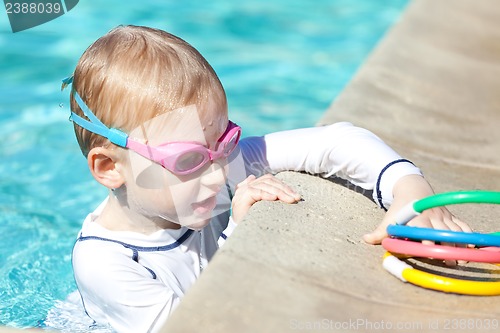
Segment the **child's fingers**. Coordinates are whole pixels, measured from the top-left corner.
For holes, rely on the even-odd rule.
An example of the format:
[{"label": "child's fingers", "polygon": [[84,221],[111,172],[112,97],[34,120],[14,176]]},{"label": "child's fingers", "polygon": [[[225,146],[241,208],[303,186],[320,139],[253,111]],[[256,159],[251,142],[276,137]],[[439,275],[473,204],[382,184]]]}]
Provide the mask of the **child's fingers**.
[{"label": "child's fingers", "polygon": [[256,201],[261,200],[271,200],[269,201],[280,200],[289,203],[297,202],[300,198],[300,195],[287,185],[275,177],[271,175],[266,175],[255,180],[248,185],[249,188],[252,192],[253,196]]},{"label": "child's fingers", "polygon": [[451,216],[442,216],[444,217],[435,218],[431,218],[431,222],[432,228],[436,229],[445,230],[458,231],[462,231],[462,228],[458,225],[452,220]]},{"label": "child's fingers", "polygon": [[461,231],[466,232],[473,232],[472,228],[469,225],[458,218],[454,216],[452,218],[453,223],[454,223],[460,227]]},{"label": "child's fingers", "polygon": [[388,237],[386,229],[388,227],[385,225],[379,225],[375,230],[370,233],[363,235],[363,239],[366,243],[374,245],[380,244],[384,238]]},{"label": "child's fingers", "polygon": [[[463,232],[472,232],[472,230],[469,225],[462,221],[458,218],[452,215],[451,214],[451,218],[445,221],[450,230],[454,231]],[[444,260],[445,264],[449,266],[462,265],[466,264],[467,262],[468,261],[460,260],[455,261],[451,260]],[[449,243],[444,243],[443,241],[442,245],[448,246],[459,247],[474,247],[474,245],[461,244]]]},{"label": "child's fingers", "polygon": [[[424,228],[435,228],[431,220],[428,216],[422,214],[420,215],[419,215],[413,219],[407,224],[410,226],[416,226]],[[428,240],[421,240],[422,244],[427,245],[432,245],[436,244],[432,241]]]},{"label": "child's fingers", "polygon": [[[415,224],[421,227],[423,227],[430,224],[430,227],[434,229],[444,230],[448,230],[460,232],[472,232],[472,229],[464,222],[450,213],[447,209],[441,208],[431,210],[425,214],[420,215],[420,222],[418,218],[415,219]],[[458,261],[452,260],[444,260],[444,263],[448,266],[455,266],[458,264],[464,264],[467,262],[459,259]],[[462,244],[458,244],[446,242],[441,242],[441,245],[447,246],[460,247],[465,247],[468,245]],[[422,241],[423,244],[434,244],[434,242],[426,241]]]},{"label": "child's fingers", "polygon": [[414,226],[444,230],[471,232],[471,228],[465,223],[460,220],[453,215],[446,209],[439,208],[435,208],[424,212],[410,221],[409,225]]},{"label": "child's fingers", "polygon": [[253,175],[249,175],[247,178],[238,184],[236,185],[236,189],[247,186],[250,182],[256,179],[257,178]]},{"label": "child's fingers", "polygon": [[244,217],[252,205],[257,202],[262,200],[271,201],[280,200],[287,203],[294,203],[300,200],[300,195],[283,182],[271,175],[266,175],[261,177],[249,176],[244,181],[237,185],[235,194],[232,200],[232,212],[233,220],[237,223]]},{"label": "child's fingers", "polygon": [[452,220],[447,218],[442,218],[444,219],[431,219],[430,222],[433,229],[443,230],[460,231],[462,230],[459,226],[452,222]]}]

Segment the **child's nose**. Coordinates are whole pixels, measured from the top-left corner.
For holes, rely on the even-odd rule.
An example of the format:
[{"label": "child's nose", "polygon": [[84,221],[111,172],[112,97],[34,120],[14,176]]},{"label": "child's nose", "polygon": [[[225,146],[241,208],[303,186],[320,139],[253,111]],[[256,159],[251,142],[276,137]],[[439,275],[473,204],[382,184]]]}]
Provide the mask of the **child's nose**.
[{"label": "child's nose", "polygon": [[217,162],[212,162],[209,168],[205,171],[201,177],[201,183],[205,186],[211,188],[218,191],[223,184],[225,184],[226,173],[223,166]]}]

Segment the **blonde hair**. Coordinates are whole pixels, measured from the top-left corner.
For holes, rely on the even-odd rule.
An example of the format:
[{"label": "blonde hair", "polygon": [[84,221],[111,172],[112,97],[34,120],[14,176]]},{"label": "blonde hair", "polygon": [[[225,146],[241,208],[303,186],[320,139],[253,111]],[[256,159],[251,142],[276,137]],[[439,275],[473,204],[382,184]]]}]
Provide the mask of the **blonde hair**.
[{"label": "blonde hair", "polygon": [[[146,121],[166,112],[194,104],[200,107],[211,98],[220,107],[227,111],[227,103],[224,90],[214,70],[199,52],[185,41],[164,31],[146,27],[132,26],[119,26],[94,42],[84,53],[80,59],[74,72],[73,87],[96,116],[108,127],[117,128],[127,133]],[[105,138],[86,130],[75,124],[75,133],[82,152],[86,156],[92,148],[108,145],[109,141]],[[86,118],[71,95],[71,110],[82,117]]]}]

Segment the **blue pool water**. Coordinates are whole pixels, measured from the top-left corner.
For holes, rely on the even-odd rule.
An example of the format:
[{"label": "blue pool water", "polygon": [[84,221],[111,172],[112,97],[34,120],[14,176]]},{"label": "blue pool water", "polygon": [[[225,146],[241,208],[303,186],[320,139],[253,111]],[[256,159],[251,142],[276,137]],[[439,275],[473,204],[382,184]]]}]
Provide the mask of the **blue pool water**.
[{"label": "blue pool water", "polygon": [[313,125],[351,77],[357,68],[386,30],[397,19],[408,0],[347,0],[211,1],[191,0],[175,1],[153,0],[138,1],[108,0],[82,0],[71,12],[39,27],[13,34],[10,29],[5,11],[0,14],[0,228],[0,325],[20,327],[44,326],[48,311],[75,290],[70,261],[73,242],[84,216],[100,202],[105,193],[91,178],[75,141],[68,118],[67,94],[59,91],[61,79],[71,73],[80,55],[89,44],[115,26],[123,23],[154,26],[179,35],[200,50],[217,71],[227,91],[231,119],[243,126],[244,135],[258,135],[273,131]]}]

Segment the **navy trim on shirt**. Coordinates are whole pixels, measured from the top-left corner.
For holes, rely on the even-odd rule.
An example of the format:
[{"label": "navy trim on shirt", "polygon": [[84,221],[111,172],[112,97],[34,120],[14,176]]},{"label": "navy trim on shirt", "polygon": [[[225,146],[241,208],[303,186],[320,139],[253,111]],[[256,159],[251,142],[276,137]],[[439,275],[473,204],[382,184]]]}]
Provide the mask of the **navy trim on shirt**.
[{"label": "navy trim on shirt", "polygon": [[[105,241],[115,243],[123,246],[128,249],[132,250],[132,258],[135,262],[139,263],[139,259],[138,252],[142,251],[143,252],[168,251],[174,249],[178,247],[186,240],[191,236],[194,230],[189,229],[177,240],[170,244],[162,246],[150,247],[146,247],[138,246],[130,244],[116,240],[95,236],[82,236],[82,234],[78,237],[77,242],[81,241],[94,240]],[[156,273],[151,269],[145,266],[143,266],[147,270],[148,270],[155,280],[157,276]]]},{"label": "navy trim on shirt", "polygon": [[166,251],[171,250],[181,245],[184,241],[188,239],[190,235],[195,231],[190,229],[189,229],[177,240],[170,244],[162,246],[150,247],[146,247],[138,246],[130,244],[116,240],[95,236],[84,236],[80,235],[76,241],[96,240],[107,241],[119,244],[125,247],[133,250],[147,252],[162,251]]},{"label": "navy trim on shirt", "polygon": [[382,194],[380,189],[380,185],[382,177],[386,170],[395,164],[400,163],[409,163],[413,165],[414,165],[414,163],[406,159],[399,159],[391,162],[384,167],[381,171],[379,175],[377,180],[375,190],[376,188],[377,199],[380,206],[380,207],[386,211],[389,210],[384,206],[383,201]]}]

